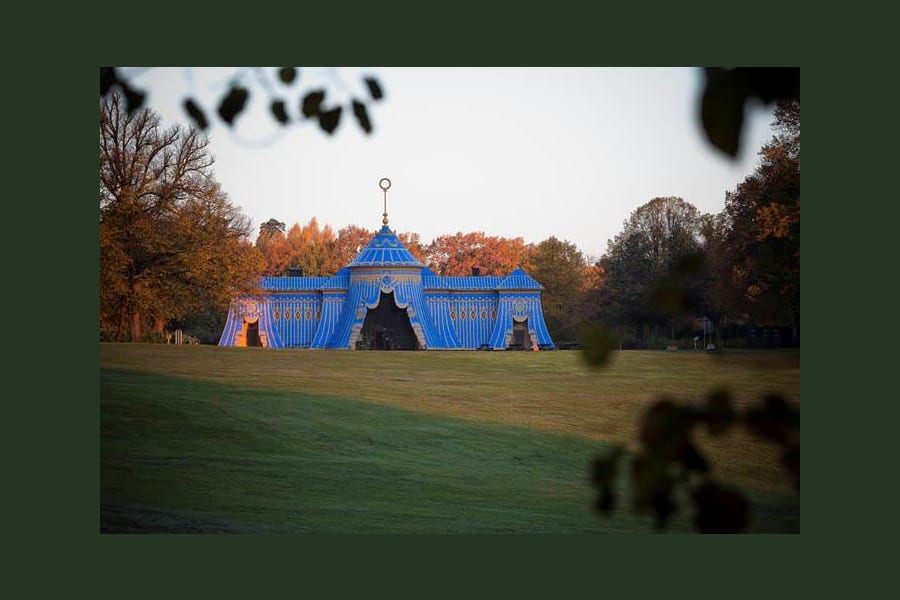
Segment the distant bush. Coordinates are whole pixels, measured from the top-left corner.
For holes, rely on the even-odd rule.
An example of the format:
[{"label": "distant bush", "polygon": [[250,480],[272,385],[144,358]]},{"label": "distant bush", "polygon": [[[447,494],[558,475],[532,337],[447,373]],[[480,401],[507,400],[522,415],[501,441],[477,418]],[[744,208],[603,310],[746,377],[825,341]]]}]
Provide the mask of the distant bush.
[{"label": "distant bush", "polygon": [[165,343],[166,339],[166,336],[164,332],[150,331],[144,331],[141,336],[141,342],[150,343]]}]

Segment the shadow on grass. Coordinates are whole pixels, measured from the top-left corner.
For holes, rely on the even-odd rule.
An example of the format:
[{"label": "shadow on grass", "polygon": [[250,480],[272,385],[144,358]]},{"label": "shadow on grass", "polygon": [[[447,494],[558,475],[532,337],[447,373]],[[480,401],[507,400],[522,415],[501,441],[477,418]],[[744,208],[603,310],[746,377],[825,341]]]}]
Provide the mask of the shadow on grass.
[{"label": "shadow on grass", "polygon": [[[601,521],[592,511],[593,491],[586,475],[588,458],[597,452],[599,445],[580,438],[425,414],[359,401],[268,390],[257,390],[105,368],[101,372],[101,532],[230,533],[533,533],[651,532],[649,521],[624,509]],[[750,531],[799,531],[799,500],[774,494],[760,494],[751,499],[761,507]],[[691,531],[687,516],[672,523],[669,531]],[[626,479],[616,482],[625,494]]]}]

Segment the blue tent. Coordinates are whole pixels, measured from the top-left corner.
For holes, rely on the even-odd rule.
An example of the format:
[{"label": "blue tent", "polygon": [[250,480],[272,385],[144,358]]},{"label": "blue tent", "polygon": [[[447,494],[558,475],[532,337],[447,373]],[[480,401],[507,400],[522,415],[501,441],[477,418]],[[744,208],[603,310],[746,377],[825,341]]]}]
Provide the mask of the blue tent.
[{"label": "blue tent", "polygon": [[356,258],[332,277],[264,277],[255,295],[233,299],[219,346],[262,346],[276,348],[395,349],[550,349],[554,347],[543,318],[541,300],[542,286],[519,268],[506,276],[439,277],[435,275],[411,254],[394,232],[385,224]]}]

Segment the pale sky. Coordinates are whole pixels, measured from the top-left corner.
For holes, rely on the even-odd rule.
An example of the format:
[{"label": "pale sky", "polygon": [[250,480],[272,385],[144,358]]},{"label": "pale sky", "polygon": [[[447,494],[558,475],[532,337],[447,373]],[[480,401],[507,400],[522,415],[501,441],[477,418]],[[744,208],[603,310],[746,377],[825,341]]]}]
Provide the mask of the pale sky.
[{"label": "pale sky", "polygon": [[[772,107],[753,106],[747,111],[740,154],[734,162],[708,144],[697,116],[703,75],[697,68],[414,68],[382,67],[322,69],[301,67],[299,79],[290,87],[280,83],[270,68],[272,89],[286,98],[293,125],[279,128],[268,113],[268,95],[250,77],[251,101],[230,129],[212,113],[236,69],[156,68],[137,74],[133,83],[149,91],[148,103],[168,124],[190,124],[180,105],[189,93],[208,107],[210,151],[216,159],[215,174],[232,201],[253,221],[253,240],[260,224],[273,217],[289,226],[315,218],[336,230],[352,223],[373,230],[381,226],[382,194],[377,181],[386,176],[393,182],[387,198],[390,225],[396,232],[417,231],[425,244],[439,235],[474,231],[537,242],[552,236],[575,243],[584,254],[598,259],[634,209],[659,196],[679,196],[705,213],[721,212],[726,194],[756,168],[758,149],[771,138]],[[367,102],[374,133],[364,135],[346,101],[340,124],[331,137],[314,122],[298,119],[300,97],[318,82],[328,87],[324,107],[353,96],[369,99],[361,78],[375,75],[386,94],[383,100]]]}]

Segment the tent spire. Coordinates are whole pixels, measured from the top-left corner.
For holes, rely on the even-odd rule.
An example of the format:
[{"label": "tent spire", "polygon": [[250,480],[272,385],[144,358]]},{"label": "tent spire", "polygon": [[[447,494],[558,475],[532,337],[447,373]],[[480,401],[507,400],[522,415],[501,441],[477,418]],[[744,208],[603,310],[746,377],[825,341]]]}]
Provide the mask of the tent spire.
[{"label": "tent spire", "polygon": [[379,182],[379,187],[383,190],[384,196],[384,201],[383,226],[388,227],[388,216],[386,208],[386,200],[387,190],[391,187],[391,183],[390,179],[386,178],[382,178]]}]

